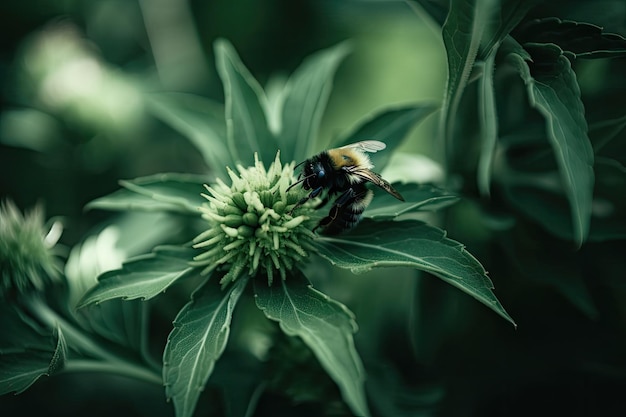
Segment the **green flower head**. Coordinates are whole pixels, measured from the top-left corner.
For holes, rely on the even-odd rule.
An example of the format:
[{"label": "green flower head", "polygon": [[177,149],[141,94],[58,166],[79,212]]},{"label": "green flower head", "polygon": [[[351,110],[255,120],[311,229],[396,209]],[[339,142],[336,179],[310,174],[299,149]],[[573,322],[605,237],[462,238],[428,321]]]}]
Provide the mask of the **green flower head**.
[{"label": "green flower head", "polygon": [[55,222],[48,230],[45,225],[43,209],[38,205],[27,213],[23,215],[12,201],[3,201],[0,208],[0,294],[5,295],[14,290],[22,293],[34,290],[41,291],[49,284],[61,281],[61,264],[55,246],[61,234],[61,223]]},{"label": "green flower head", "polygon": [[237,172],[227,170],[232,182],[230,187],[220,180],[213,186],[204,185],[209,193],[203,195],[208,201],[200,209],[204,218],[209,222],[209,228],[194,239],[194,247],[206,250],[194,258],[195,265],[205,267],[203,273],[207,273],[223,265],[230,266],[229,270],[220,282],[224,285],[235,280],[242,274],[255,275],[260,271],[266,274],[270,285],[277,270],[283,280],[287,271],[306,258],[313,249],[312,240],[315,236],[311,229],[314,224],[307,215],[313,210],[305,205],[290,212],[303,195],[299,190],[291,190],[287,194],[287,189],[294,179],[294,164],[281,165],[278,152],[275,160],[267,171],[255,153],[255,163],[253,167],[247,168],[237,165]]}]

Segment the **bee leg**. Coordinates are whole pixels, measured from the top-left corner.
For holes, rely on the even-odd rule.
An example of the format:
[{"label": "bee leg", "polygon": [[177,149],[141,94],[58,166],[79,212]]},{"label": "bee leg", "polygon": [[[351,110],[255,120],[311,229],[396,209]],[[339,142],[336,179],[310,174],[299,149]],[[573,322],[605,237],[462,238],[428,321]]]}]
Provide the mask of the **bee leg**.
[{"label": "bee leg", "polygon": [[322,192],[323,188],[324,187],[319,187],[315,189],[311,192],[311,193],[297,202],[295,206],[287,213],[290,215],[292,214],[294,210],[304,204],[311,199],[315,198],[316,197]]},{"label": "bee leg", "polygon": [[340,210],[343,206],[356,198],[357,196],[356,192],[351,188],[350,188],[339,196],[335,201],[329,212],[329,215],[320,220],[318,224],[313,230],[314,233],[319,227],[326,227],[334,222]]}]

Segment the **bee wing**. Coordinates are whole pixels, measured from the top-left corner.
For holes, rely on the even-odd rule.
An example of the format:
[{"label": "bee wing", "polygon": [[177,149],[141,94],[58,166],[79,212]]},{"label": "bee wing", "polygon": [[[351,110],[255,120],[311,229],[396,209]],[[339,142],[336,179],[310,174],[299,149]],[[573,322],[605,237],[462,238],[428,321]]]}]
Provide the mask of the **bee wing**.
[{"label": "bee wing", "polygon": [[399,200],[405,201],[401,194],[387,181],[378,174],[372,171],[368,170],[358,170],[353,173],[366,181],[371,182],[384,190]]},{"label": "bee wing", "polygon": [[386,144],[380,141],[374,140],[367,140],[363,141],[357,142],[347,145],[346,145],[338,149],[351,148],[355,148],[364,152],[374,153],[378,151],[384,150],[386,148]]}]

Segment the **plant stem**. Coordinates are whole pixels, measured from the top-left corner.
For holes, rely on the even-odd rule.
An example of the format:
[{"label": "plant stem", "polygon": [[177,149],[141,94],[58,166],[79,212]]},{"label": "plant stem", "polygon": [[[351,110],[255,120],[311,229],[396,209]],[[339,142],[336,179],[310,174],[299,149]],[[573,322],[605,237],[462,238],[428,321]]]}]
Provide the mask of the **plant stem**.
[{"label": "plant stem", "polygon": [[64,365],[63,372],[99,372],[116,374],[159,385],[163,385],[163,383],[161,375],[152,370],[127,362],[121,362],[115,363],[89,359],[70,359]]}]

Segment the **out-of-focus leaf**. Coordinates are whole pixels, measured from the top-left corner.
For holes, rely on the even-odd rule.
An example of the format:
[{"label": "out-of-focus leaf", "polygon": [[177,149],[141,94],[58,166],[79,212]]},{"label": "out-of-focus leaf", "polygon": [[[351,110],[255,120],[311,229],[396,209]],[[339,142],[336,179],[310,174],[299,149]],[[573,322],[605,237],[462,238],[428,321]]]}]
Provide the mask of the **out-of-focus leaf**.
[{"label": "out-of-focus leaf", "polygon": [[271,132],[266,118],[267,100],[261,87],[241,61],[234,48],[229,42],[223,39],[218,39],[214,44],[217,69],[223,84],[225,99],[225,115],[228,146],[233,159],[245,166],[251,166],[254,162],[253,156],[255,152],[259,155],[260,160],[267,164],[273,161],[278,147],[276,140]]},{"label": "out-of-focus leaf", "polygon": [[485,28],[489,25],[494,9],[495,0],[451,0],[447,18],[442,29],[442,34],[447,56],[448,66],[448,76],[442,111],[442,131],[447,154],[453,153],[454,149],[449,149],[453,144],[455,122],[457,117],[457,111],[477,54]]},{"label": "out-of-focus leaf", "polygon": [[475,298],[515,325],[513,320],[504,309],[492,291],[493,285],[482,265],[468,252],[462,244],[446,237],[446,233],[442,230],[415,220],[377,222],[364,220],[359,226],[349,233],[335,237],[321,237],[316,240],[320,255],[339,267],[349,269],[355,273],[365,272],[377,267],[401,266],[414,268],[431,273]]},{"label": "out-of-focus leaf", "polygon": [[207,201],[200,194],[205,191],[204,186],[208,179],[206,176],[174,173],[164,173],[128,180],[119,181],[123,188],[107,196],[101,197],[87,204],[86,209],[124,210],[171,211],[195,215],[199,215],[198,207]]},{"label": "out-of-focus leaf", "polygon": [[353,334],[357,329],[353,315],[346,307],[313,288],[305,277],[299,274],[295,274],[284,280],[280,280],[270,287],[264,282],[254,280],[254,286],[257,306],[272,320],[278,321],[282,330],[289,336],[299,336],[314,353],[322,366],[338,385],[345,401],[357,416],[369,416],[363,383],[365,377],[362,363],[354,345]]},{"label": "out-of-focus leaf", "polygon": [[319,126],[331,92],[333,78],[337,68],[349,51],[349,47],[345,42],[319,52],[308,57],[296,70],[287,81],[282,110],[281,127],[278,139],[282,157],[287,161],[295,160],[299,161],[310,156],[315,150],[318,140]]},{"label": "out-of-focus leaf", "polygon": [[[550,73],[543,73],[543,65],[533,74],[527,62],[529,56],[519,48],[508,56],[516,66],[527,88],[530,105],[540,112],[545,119],[548,138],[557,162],[565,191],[571,210],[575,242],[580,245],[587,239],[589,227],[594,179],[593,166],[594,155],[587,133],[587,123],[584,117],[584,108],[580,98],[580,92],[575,75],[567,58],[561,54],[560,49],[553,45],[535,45],[532,51],[549,60]],[[537,64],[536,59],[533,65]]]},{"label": "out-of-focus leaf", "polygon": [[191,301],[184,306],[174,321],[174,328],[169,335],[163,358],[163,377],[166,387],[166,396],[173,401],[177,417],[192,417],[199,397],[213,370],[215,363],[224,351],[230,330],[230,324],[234,308],[248,281],[247,277],[241,277],[222,292],[218,279],[211,279],[194,292]]},{"label": "out-of-focus leaf", "polygon": [[147,96],[147,102],[151,110],[157,117],[190,140],[193,145],[197,148],[207,165],[215,175],[222,178],[226,176],[225,166],[234,166],[234,162],[228,149],[226,138],[226,124],[224,118],[224,108],[216,103],[200,96],[178,93],[157,93]]},{"label": "out-of-focus leaf", "polygon": [[517,40],[523,44],[529,43],[550,44],[558,45],[566,54],[573,58],[610,58],[626,56],[626,38],[618,34],[604,33],[602,27],[587,23],[564,20],[554,17],[536,19],[526,23],[517,35]]},{"label": "out-of-focus leaf", "polygon": [[332,147],[339,147],[360,141],[373,139],[384,142],[387,146],[385,150],[371,155],[371,158],[378,171],[382,170],[386,165],[393,152],[402,142],[413,127],[437,109],[434,104],[423,104],[419,105],[415,105],[384,109],[363,120],[353,131],[349,133],[336,144]]},{"label": "out-of-focus leaf", "polygon": [[402,214],[414,211],[425,211],[438,210],[446,207],[458,202],[459,197],[432,185],[424,184],[393,184],[394,188],[405,198],[404,202],[398,200],[389,194],[378,188],[374,188],[375,197],[364,213],[364,217],[380,220],[385,219],[392,219]]},{"label": "out-of-focus leaf", "polygon": [[188,264],[198,252],[196,249],[172,246],[156,247],[154,252],[146,255],[136,257],[124,263],[121,269],[106,272],[98,277],[98,284],[85,293],[77,307],[79,308],[89,305],[117,298],[128,299],[151,299],[164,291],[175,282],[194,273],[196,269]]}]

